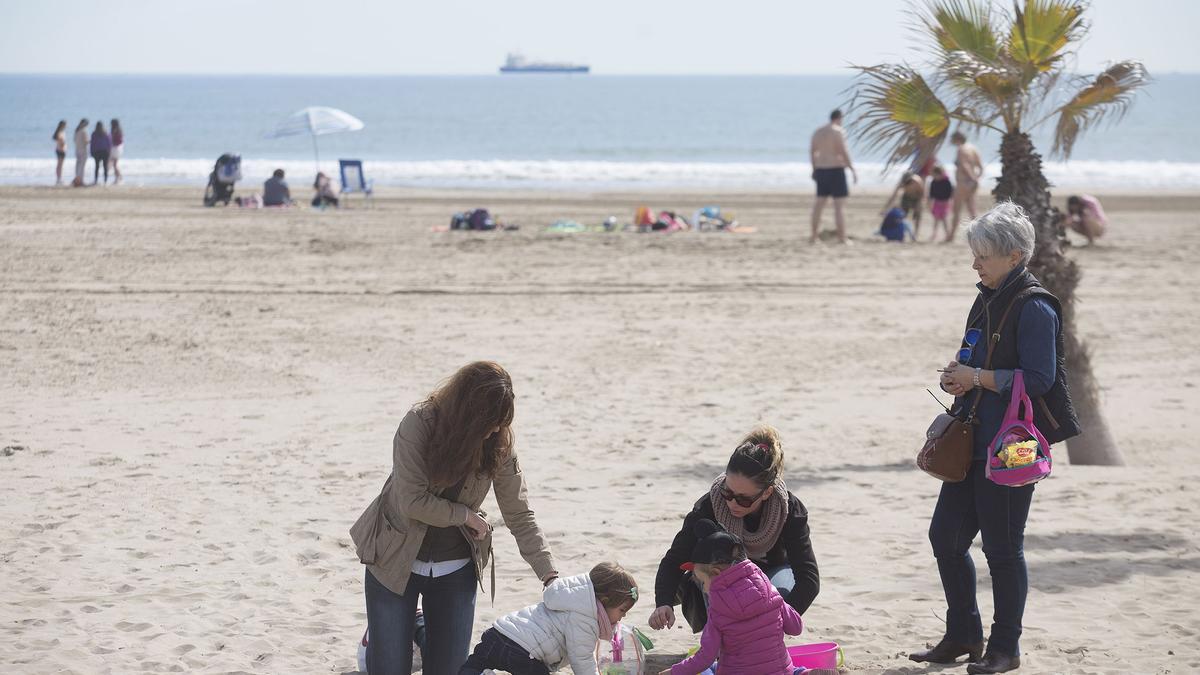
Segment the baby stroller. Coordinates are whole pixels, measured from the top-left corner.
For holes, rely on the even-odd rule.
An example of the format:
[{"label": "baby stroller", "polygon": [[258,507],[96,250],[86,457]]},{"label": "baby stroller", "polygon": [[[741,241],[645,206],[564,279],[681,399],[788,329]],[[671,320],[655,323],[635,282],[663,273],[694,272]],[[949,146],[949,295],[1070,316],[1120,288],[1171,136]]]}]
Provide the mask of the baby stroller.
[{"label": "baby stroller", "polygon": [[217,159],[213,170],[210,174],[204,197],[204,206],[209,207],[215,206],[218,202],[222,202],[227,206],[233,197],[234,184],[243,177],[240,168],[241,157],[227,152]]}]

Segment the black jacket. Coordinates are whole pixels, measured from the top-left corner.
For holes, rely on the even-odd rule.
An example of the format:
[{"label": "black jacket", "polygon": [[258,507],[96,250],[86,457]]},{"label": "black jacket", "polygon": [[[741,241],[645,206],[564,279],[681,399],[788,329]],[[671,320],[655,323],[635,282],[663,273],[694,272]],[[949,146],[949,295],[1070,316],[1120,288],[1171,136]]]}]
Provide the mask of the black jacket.
[{"label": "black jacket", "polygon": [[[700,519],[716,520],[710,497],[706,494],[696,502],[660,563],[655,584],[655,607],[683,604],[683,614],[695,632],[702,630],[706,617],[702,601],[695,603],[698,588],[691,579],[691,575],[680,569],[681,564],[689,561],[697,540],[694,531],[694,523]],[[806,509],[797,497],[789,491],[787,517],[779,538],[763,559],[753,561],[763,569],[786,565],[792,568],[796,583],[793,590],[783,599],[799,613],[803,614],[819,593],[819,573],[811,543]],[[756,525],[757,516],[746,518],[748,527]]]},{"label": "black jacket", "polygon": [[[1000,290],[987,295],[981,292],[970,312],[967,327],[980,327],[987,341],[989,332],[995,329],[1010,302],[1012,307],[995,344],[991,369],[1015,369],[1020,367],[1020,358],[1017,350],[1021,311],[1024,303],[1034,298],[1041,298],[1050,304],[1059,317],[1059,327],[1055,338],[1056,370],[1054,383],[1043,396],[1033,397],[1034,423],[1050,444],[1066,440],[1079,434],[1081,430],[1068,385],[1065,364],[1066,359],[1061,304],[1028,270],[1022,268],[1013,271],[1011,279],[1007,279]],[[969,392],[956,401],[956,408],[961,411],[969,406],[975,394]],[[1008,401],[1004,399],[1002,406],[1007,407]],[[984,438],[985,443],[992,439]]]}]

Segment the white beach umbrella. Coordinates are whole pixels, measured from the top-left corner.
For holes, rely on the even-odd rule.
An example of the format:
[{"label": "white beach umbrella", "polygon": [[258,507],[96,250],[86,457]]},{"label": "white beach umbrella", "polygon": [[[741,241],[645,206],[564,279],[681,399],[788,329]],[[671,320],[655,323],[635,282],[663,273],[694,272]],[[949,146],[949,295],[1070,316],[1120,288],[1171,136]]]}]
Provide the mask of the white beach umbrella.
[{"label": "white beach umbrella", "polygon": [[279,123],[273,132],[269,133],[267,138],[277,138],[308,134],[313,138],[314,156],[319,168],[319,154],[317,142],[317,136],[335,133],[361,130],[366,126],[361,120],[342,110],[328,107],[315,106],[305,108],[290,115]]}]

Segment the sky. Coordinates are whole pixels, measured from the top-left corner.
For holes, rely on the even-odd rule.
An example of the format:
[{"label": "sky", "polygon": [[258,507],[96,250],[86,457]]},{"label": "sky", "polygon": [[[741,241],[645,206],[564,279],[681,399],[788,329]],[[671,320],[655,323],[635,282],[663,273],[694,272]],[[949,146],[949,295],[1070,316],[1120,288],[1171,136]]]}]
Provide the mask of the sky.
[{"label": "sky", "polygon": [[[304,0],[3,0],[4,20],[0,25],[0,73],[229,74],[493,74],[511,50],[533,58],[589,63],[596,74],[843,74],[847,65],[917,59],[907,0],[739,0],[609,0],[586,2],[575,0],[355,0],[351,2]],[[1093,72],[1110,60],[1129,58],[1141,59],[1153,73],[1200,72],[1200,42],[1194,36],[1200,21],[1200,3],[1177,0],[1092,0],[1088,15],[1093,27],[1079,51],[1075,70]]]}]

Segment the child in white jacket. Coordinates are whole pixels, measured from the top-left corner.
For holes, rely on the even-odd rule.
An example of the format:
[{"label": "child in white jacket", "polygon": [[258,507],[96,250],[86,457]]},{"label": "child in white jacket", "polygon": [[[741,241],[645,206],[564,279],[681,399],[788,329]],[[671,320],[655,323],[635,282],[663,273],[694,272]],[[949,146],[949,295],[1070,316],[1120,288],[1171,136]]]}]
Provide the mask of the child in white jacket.
[{"label": "child in white jacket", "polygon": [[614,627],[639,599],[636,583],[631,575],[616,563],[599,563],[589,574],[557,579],[544,590],[543,602],[500,617],[484,634],[458,675],[479,675],[486,669],[502,670],[515,675],[545,675],[569,663],[573,675],[596,675],[598,671],[595,655],[600,640],[611,640]]}]

